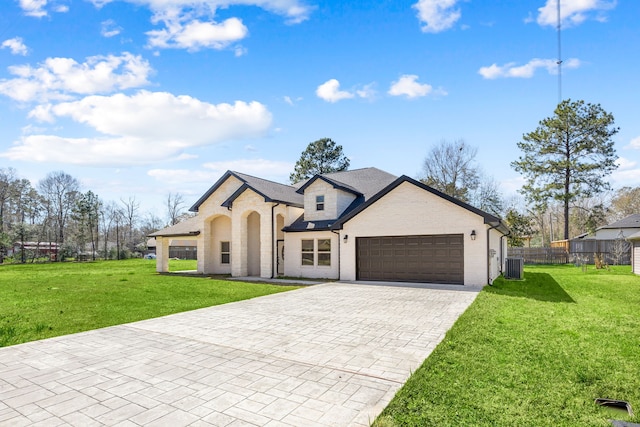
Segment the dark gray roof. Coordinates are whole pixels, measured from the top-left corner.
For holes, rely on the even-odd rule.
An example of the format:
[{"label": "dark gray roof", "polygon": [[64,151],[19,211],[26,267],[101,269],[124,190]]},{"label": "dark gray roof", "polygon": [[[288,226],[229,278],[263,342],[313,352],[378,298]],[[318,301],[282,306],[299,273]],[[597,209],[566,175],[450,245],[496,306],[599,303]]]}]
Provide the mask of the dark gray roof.
[{"label": "dark gray roof", "polygon": [[280,202],[296,206],[302,207],[304,203],[303,195],[298,194],[295,188],[289,185],[279,183],[237,172],[233,172],[238,178],[242,180],[250,187],[269,199],[269,201]]},{"label": "dark gray roof", "polygon": [[632,214],[620,220],[615,222],[598,228],[599,229],[609,229],[632,228],[640,228],[640,214]]},{"label": "dark gray roof", "polygon": [[198,226],[198,218],[194,216],[174,225],[155,232],[148,235],[148,237],[163,237],[180,236],[197,235],[201,232]]},{"label": "dark gray roof", "polygon": [[227,171],[189,210],[197,212],[200,205],[206,201],[210,195],[214,193],[230,176],[234,176],[239,180],[243,182],[243,186],[224,202],[229,207],[237,197],[248,188],[252,189],[265,198],[265,201],[272,202],[277,202],[299,207],[303,207],[303,195],[296,193],[296,188],[291,186],[271,181],[245,174],[233,171]]},{"label": "dark gray roof", "polygon": [[499,218],[452,197],[410,177],[402,175],[372,197],[349,212],[345,212],[343,216],[331,226],[331,229],[341,229],[343,224],[351,219],[404,182],[408,182],[420,188],[440,197],[480,216],[483,217],[485,223],[490,225],[506,235],[510,232],[508,226]]},{"label": "dark gray roof", "polygon": [[326,174],[322,176],[343,186],[354,189],[363,195],[365,201],[372,197],[394,181],[397,177],[389,173],[373,167],[365,168]]},{"label": "dark gray roof", "polygon": [[307,221],[304,220],[304,215],[302,215],[288,226],[284,227],[282,231],[289,232],[316,231],[325,231],[331,229],[332,225],[337,221],[335,220],[329,220]]},{"label": "dark gray roof", "polygon": [[[335,188],[338,188],[356,195],[355,199],[345,210],[341,215],[341,219],[370,199],[396,180],[397,177],[389,173],[373,167],[365,168],[318,175],[295,185],[300,193],[314,181],[320,179],[330,184]],[[331,229],[338,219],[318,221],[304,221],[304,214],[290,225],[283,229],[288,232],[297,231],[318,231]]]},{"label": "dark gray roof", "polygon": [[304,194],[304,191],[314,182],[319,179],[324,181],[331,185],[335,188],[340,189],[344,191],[349,192],[357,196],[361,196],[363,194],[356,189],[350,186],[335,180],[330,179],[322,175],[316,175],[305,182],[301,187],[297,189],[297,193]]},{"label": "dark gray roof", "polygon": [[[420,182],[406,176],[397,177],[379,169],[371,167],[327,174],[317,175],[305,181],[292,185],[282,184],[234,171],[227,171],[194,205],[190,210],[197,211],[199,207],[229,176],[234,176],[244,184],[221,205],[230,207],[235,199],[246,190],[251,189],[264,197],[266,202],[277,202],[299,207],[303,207],[304,199],[303,193],[305,188],[317,179],[321,179],[337,188],[350,192],[356,196],[355,200],[351,203],[338,219],[318,221],[304,221],[304,214],[289,226],[284,228],[285,231],[314,231],[340,229],[344,223],[404,182],[409,182],[419,187],[483,217],[486,224],[490,224],[506,234],[510,229],[498,218],[452,197],[438,191]],[[152,235],[168,235],[153,233]]]}]

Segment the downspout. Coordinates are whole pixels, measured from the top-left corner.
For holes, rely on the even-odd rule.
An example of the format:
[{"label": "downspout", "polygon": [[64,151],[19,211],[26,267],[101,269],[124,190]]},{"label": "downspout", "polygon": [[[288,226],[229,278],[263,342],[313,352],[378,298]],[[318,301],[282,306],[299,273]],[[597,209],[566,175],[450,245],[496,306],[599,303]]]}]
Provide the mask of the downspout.
[{"label": "downspout", "polygon": [[274,208],[280,205],[280,203],[277,203],[271,207],[272,227],[272,262],[271,260],[272,268],[272,272],[271,279],[275,278],[275,268],[277,261],[278,257],[277,250],[277,241],[275,229],[276,225],[274,221]]},{"label": "downspout", "polygon": [[338,235],[338,246],[337,244],[338,250],[337,254],[338,260],[338,281],[340,280],[341,276],[341,267],[340,262],[341,264],[340,252],[341,244],[340,233],[333,230],[329,230],[333,233],[337,235]]},{"label": "downspout", "polygon": [[499,222],[498,224],[487,229],[487,241],[486,245],[487,263],[487,282],[491,287],[492,285],[490,278],[490,232],[492,229],[496,229],[500,224]]},{"label": "downspout", "polygon": [[503,239],[507,237],[511,234],[510,230],[509,233],[505,235],[503,234],[500,238],[500,255],[501,253],[500,272],[502,274],[504,274],[503,267],[505,260],[504,247],[503,243]]}]

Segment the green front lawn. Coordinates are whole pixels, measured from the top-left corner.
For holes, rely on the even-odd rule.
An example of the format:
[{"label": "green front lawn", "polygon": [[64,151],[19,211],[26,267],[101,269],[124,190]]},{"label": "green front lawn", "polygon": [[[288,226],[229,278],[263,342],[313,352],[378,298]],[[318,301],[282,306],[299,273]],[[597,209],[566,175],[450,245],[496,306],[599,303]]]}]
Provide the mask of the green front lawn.
[{"label": "green front lawn", "polygon": [[[155,274],[155,260],[125,260],[78,263],[66,263],[11,265],[0,265],[0,347],[56,336],[130,322],[290,290],[296,288],[264,284],[255,284],[205,278]],[[195,261],[170,261],[171,271],[195,269]]]},{"label": "green front lawn", "polygon": [[612,267],[610,271],[596,270],[591,266],[585,273],[572,265],[557,266],[526,266],[524,281],[497,280],[493,287],[486,287],[448,333],[444,340],[397,394],[375,423],[377,427],[410,426],[610,426],[610,418],[640,422],[640,415],[631,418],[612,413],[594,404],[594,399],[601,397],[629,401],[636,414],[640,414],[640,278],[630,273],[630,267]]}]

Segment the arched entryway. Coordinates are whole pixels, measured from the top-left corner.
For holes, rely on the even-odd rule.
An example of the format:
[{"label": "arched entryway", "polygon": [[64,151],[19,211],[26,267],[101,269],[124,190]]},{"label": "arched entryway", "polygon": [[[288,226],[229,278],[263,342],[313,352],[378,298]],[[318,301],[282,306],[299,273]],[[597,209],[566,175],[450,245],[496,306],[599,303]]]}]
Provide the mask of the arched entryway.
[{"label": "arched entryway", "polygon": [[231,218],[227,216],[221,215],[216,217],[211,221],[210,230],[210,235],[209,239],[210,245],[206,261],[206,269],[208,273],[223,274],[231,274]]}]

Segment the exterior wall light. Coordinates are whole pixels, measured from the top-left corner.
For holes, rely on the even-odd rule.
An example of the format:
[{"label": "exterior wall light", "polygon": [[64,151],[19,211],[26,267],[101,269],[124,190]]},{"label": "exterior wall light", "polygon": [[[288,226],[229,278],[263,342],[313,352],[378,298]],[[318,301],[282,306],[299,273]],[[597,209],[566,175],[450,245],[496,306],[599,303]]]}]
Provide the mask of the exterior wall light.
[{"label": "exterior wall light", "polygon": [[346,243],[348,240],[348,236],[346,233],[343,238],[344,243]]},{"label": "exterior wall light", "polygon": [[473,229],[470,235],[470,237],[472,241],[476,240],[476,231],[474,230]]}]

